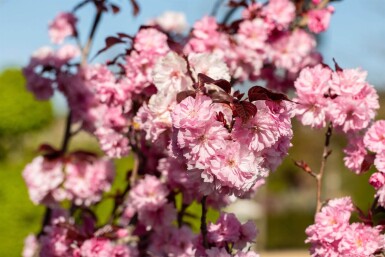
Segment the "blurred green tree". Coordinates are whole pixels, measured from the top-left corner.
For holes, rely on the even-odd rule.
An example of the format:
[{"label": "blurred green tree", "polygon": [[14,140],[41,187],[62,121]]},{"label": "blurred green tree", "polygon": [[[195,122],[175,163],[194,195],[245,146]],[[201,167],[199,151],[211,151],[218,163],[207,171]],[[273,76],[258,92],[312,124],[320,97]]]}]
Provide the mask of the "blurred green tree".
[{"label": "blurred green tree", "polygon": [[14,68],[10,68],[0,73],[0,158],[5,156],[6,153],[13,144],[9,143],[16,143],[15,137],[29,131],[40,129],[49,123],[53,117],[52,107],[50,102],[43,102],[35,100],[33,95],[26,90],[25,85],[26,82],[20,69]]}]

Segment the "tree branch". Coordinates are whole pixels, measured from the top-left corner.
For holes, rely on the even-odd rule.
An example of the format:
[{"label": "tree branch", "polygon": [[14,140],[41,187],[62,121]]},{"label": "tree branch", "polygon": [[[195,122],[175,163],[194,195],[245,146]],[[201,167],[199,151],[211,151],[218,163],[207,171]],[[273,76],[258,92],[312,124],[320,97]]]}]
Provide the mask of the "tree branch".
[{"label": "tree branch", "polygon": [[90,33],[85,46],[84,47],[82,51],[82,66],[86,64],[87,63],[87,59],[90,51],[95,34],[102,17],[103,11],[102,9],[97,6],[97,12],[92,25]]},{"label": "tree branch", "polygon": [[217,0],[214,5],[212,10],[210,16],[216,16],[219,10],[219,9],[223,3],[225,1],[223,0]]},{"label": "tree branch", "polygon": [[202,197],[201,202],[202,207],[201,218],[201,224],[200,228],[202,236],[202,241],[203,247],[207,249],[208,248],[207,235],[207,223],[206,219],[207,213],[207,208],[206,203],[207,197],[206,195]]},{"label": "tree branch", "polygon": [[316,210],[317,214],[321,209],[322,205],[322,182],[325,170],[326,163],[328,158],[331,153],[331,150],[329,149],[330,141],[332,134],[333,127],[331,122],[329,122],[327,130],[325,134],[325,142],[322,157],[321,166],[319,172],[316,176],[317,186],[317,205]]}]

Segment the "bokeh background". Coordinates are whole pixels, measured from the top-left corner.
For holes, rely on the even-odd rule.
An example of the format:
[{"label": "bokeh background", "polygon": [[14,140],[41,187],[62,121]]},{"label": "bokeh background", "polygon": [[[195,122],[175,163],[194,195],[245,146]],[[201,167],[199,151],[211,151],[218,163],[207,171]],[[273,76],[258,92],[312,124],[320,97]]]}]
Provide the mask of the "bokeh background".
[{"label": "bokeh background", "polygon": [[[0,257],[20,256],[24,237],[39,230],[44,208],[31,204],[21,174],[22,169],[36,154],[37,147],[44,142],[59,146],[64,129],[64,118],[67,112],[65,100],[56,94],[52,102],[37,102],[25,89],[25,81],[21,73],[21,67],[27,64],[31,53],[41,46],[50,45],[47,31],[48,23],[59,11],[69,11],[79,1],[75,0],[0,0],[0,204]],[[260,230],[258,245],[262,250],[297,249],[306,247],[303,242],[305,238],[304,230],[312,222],[315,205],[315,184],[312,178],[295,167],[292,160],[306,160],[313,169],[319,169],[322,152],[324,131],[313,131],[294,122],[294,139],[290,155],[276,172],[269,177],[267,185],[260,190],[253,202],[239,202],[229,208],[245,219],[251,218],[256,221]],[[378,119],[385,118],[385,21],[385,5],[383,0],[346,0],[333,3],[336,10],[329,30],[318,37],[319,47],[325,62],[331,64],[334,57],[342,67],[361,67],[369,72],[368,80],[379,90],[382,109],[379,110]],[[129,1],[120,0],[121,13],[115,16],[106,15],[97,34],[91,56],[104,46],[104,38],[117,32],[135,33],[140,24],[168,10],[185,12],[189,25],[204,15],[209,15],[216,0],[137,0],[142,9],[138,17],[132,17]],[[358,206],[365,209],[371,204],[374,192],[367,182],[370,172],[360,176],[353,174],[344,167],[342,149],[346,143],[341,137],[333,134],[332,143],[333,152],[328,162],[325,183],[325,196],[330,198],[347,195],[351,195]],[[90,149],[99,151],[96,141],[86,134],[80,133],[71,143],[70,149]],[[87,34],[94,11],[86,8],[80,12],[80,36]],[[131,164],[130,157],[117,161],[118,177],[114,188],[120,187],[125,171]],[[98,214],[103,216],[110,207],[108,202],[99,207]],[[222,5],[217,16],[222,17],[227,9]],[[109,56],[102,56],[95,61],[102,61]],[[214,212],[210,218],[216,218]]]}]

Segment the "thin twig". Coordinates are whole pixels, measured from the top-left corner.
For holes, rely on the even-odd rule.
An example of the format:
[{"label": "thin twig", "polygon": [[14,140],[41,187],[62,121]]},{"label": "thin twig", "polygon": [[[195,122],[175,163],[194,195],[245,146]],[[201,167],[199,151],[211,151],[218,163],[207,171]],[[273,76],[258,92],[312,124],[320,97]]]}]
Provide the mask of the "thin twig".
[{"label": "thin twig", "polygon": [[68,147],[69,141],[72,135],[71,130],[72,116],[72,112],[70,111],[68,115],[66,120],[66,124],[65,129],[64,136],[62,144],[61,149],[60,148],[61,153],[65,153],[66,152]]},{"label": "thin twig", "polygon": [[223,3],[225,1],[223,0],[217,0],[214,5],[212,10],[210,16],[216,16],[219,10],[219,9]]},{"label": "thin twig", "polygon": [[140,165],[140,159],[139,154],[133,151],[134,159],[134,164],[130,178],[130,185],[132,186],[134,185],[137,178],[138,172]]},{"label": "thin twig", "polygon": [[178,213],[177,220],[178,227],[181,228],[183,224],[183,217],[187,208],[190,205],[184,204],[182,203],[181,209]]},{"label": "thin twig", "polygon": [[[69,141],[71,137],[71,131],[70,133],[71,126],[71,122],[72,116],[71,112],[70,112],[67,117],[63,140],[60,151],[63,155],[67,150]],[[50,223],[52,214],[52,210],[50,207],[46,207],[45,213],[43,219],[41,228],[39,234],[38,232],[38,237],[42,236],[44,233],[44,228]]]},{"label": "thin twig", "polygon": [[45,213],[43,219],[41,228],[38,234],[37,233],[37,237],[41,237],[44,233],[44,229],[46,225],[48,225],[51,219],[52,209],[48,207],[45,209]]},{"label": "thin twig", "polygon": [[316,177],[317,183],[317,205],[316,210],[317,214],[321,209],[322,205],[322,182],[325,170],[326,163],[329,156],[331,154],[331,150],[329,149],[330,141],[332,134],[333,127],[331,121],[328,125],[328,126],[327,130],[325,134],[325,142],[322,157],[321,166],[319,172]]},{"label": "thin twig", "polygon": [[230,19],[232,16],[236,11],[239,7],[240,6],[235,6],[237,7],[232,7],[226,14],[222,21],[222,24],[226,24]]},{"label": "thin twig", "polygon": [[207,225],[206,220],[207,212],[207,208],[206,203],[207,197],[206,195],[202,197],[201,202],[202,207],[201,218],[201,224],[200,228],[202,236],[202,241],[203,247],[207,249],[208,248],[207,235]]},{"label": "thin twig", "polygon": [[87,59],[91,48],[95,33],[101,20],[103,12],[103,10],[97,6],[97,12],[95,18],[93,22],[89,36],[87,40],[87,42],[83,49],[82,54],[82,65],[84,65],[87,63]]}]

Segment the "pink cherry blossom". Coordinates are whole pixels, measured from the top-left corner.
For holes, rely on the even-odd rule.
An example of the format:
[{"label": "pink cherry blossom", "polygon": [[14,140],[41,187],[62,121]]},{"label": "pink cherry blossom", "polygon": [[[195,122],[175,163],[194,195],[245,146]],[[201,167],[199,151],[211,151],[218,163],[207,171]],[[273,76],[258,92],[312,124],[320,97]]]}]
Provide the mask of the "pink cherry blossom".
[{"label": "pink cherry blossom", "polygon": [[274,40],[271,44],[271,48],[268,54],[271,60],[277,67],[286,69],[291,72],[296,73],[302,68],[302,64],[305,58],[307,58],[315,49],[316,43],[314,38],[309,34],[303,30],[299,29],[295,29],[292,33],[283,33]]},{"label": "pink cherry blossom", "polygon": [[237,218],[236,218],[234,214],[230,213],[221,213],[221,215],[215,224],[209,224],[207,230],[208,228],[208,233],[207,237],[210,243],[214,243],[219,246],[227,242],[237,242],[239,238],[241,225]]},{"label": "pink cherry blossom", "polygon": [[385,173],[385,152],[380,152],[382,153],[379,153],[375,155],[374,164],[378,171],[383,172]]},{"label": "pink cherry blossom", "polygon": [[233,132],[233,136],[241,142],[247,144],[250,150],[260,151],[266,148],[270,147],[275,144],[280,136],[279,126],[281,125],[278,119],[270,110],[266,105],[264,101],[258,101],[254,104],[257,106],[258,111],[255,116],[245,123],[238,118],[236,118]]},{"label": "pink cherry blossom", "polygon": [[55,18],[49,25],[49,35],[51,39],[52,42],[56,44],[61,44],[67,36],[74,36],[76,31],[75,27],[77,22],[77,18],[71,13],[65,12],[60,12]]},{"label": "pink cherry blossom", "polygon": [[135,209],[140,210],[144,209],[147,210],[155,210],[166,203],[167,201],[166,197],[169,192],[165,186],[160,180],[155,177],[150,175],[146,175],[143,179],[139,181],[137,185],[134,186],[130,192],[128,201],[130,202]]},{"label": "pink cherry blossom", "polygon": [[176,33],[182,33],[187,29],[188,25],[186,18],[184,13],[181,12],[167,11],[161,15],[157,17],[149,23],[151,24],[155,24],[160,26],[164,31]]},{"label": "pink cherry blossom", "polygon": [[359,135],[351,135],[347,138],[349,139],[349,143],[345,149],[344,150],[345,155],[344,160],[346,168],[347,167],[359,175],[362,171],[362,165],[365,160],[366,159],[368,154],[366,149],[365,148],[363,140],[363,137]]},{"label": "pink cherry blossom", "polygon": [[32,257],[36,256],[36,254],[39,248],[39,244],[35,235],[31,234],[27,236],[24,241],[24,245],[22,253],[22,257]]},{"label": "pink cherry blossom", "polygon": [[211,159],[209,163],[209,167],[207,168],[207,172],[215,177],[216,181],[216,186],[220,188],[223,187],[234,190],[236,194],[241,194],[247,191],[255,184],[257,180],[267,176],[269,172],[267,169],[261,166],[263,160],[261,157],[257,157],[244,146],[237,142],[228,142],[226,146]]},{"label": "pink cherry blossom", "polygon": [[290,23],[294,20],[295,16],[295,10],[296,10],[294,5],[291,1],[287,0],[272,0],[268,2],[268,4],[264,7],[262,12],[266,18],[272,22],[280,29],[284,29],[288,27]]},{"label": "pink cherry blossom", "polygon": [[364,137],[364,143],[367,148],[371,151],[375,152],[376,153],[380,153],[384,151],[385,149],[385,122],[384,120],[381,120],[377,121],[369,128]]},{"label": "pink cherry blossom", "polygon": [[120,158],[124,156],[128,155],[131,149],[130,148],[128,139],[124,136],[111,129],[101,127],[95,131],[95,134],[99,141],[99,143],[102,149],[107,155],[108,156],[114,158]]},{"label": "pink cherry blossom", "polygon": [[342,239],[339,243],[338,248],[339,253],[343,256],[353,256],[362,257],[371,256],[380,249],[384,248],[385,240],[385,236],[380,234],[382,228],[378,227],[372,227],[365,225],[361,223],[354,223],[349,226]]},{"label": "pink cherry blossom", "polygon": [[44,203],[45,204],[51,204],[55,202],[55,200],[63,200],[59,198],[60,193],[57,189],[59,185],[63,183],[65,177],[63,171],[63,167],[62,163],[58,160],[48,160],[41,156],[37,156],[30,164],[28,164],[25,168],[22,174],[25,181],[27,185],[30,198],[33,203],[38,204]]},{"label": "pink cherry blossom", "polygon": [[270,27],[264,20],[256,18],[258,19],[246,20],[241,23],[238,31],[237,38],[238,42],[243,45],[250,49],[257,50],[262,50],[265,46],[266,42],[268,38]]},{"label": "pink cherry blossom", "polygon": [[81,256],[96,257],[109,257],[114,255],[112,255],[114,249],[112,244],[109,240],[101,238],[93,238],[86,240],[82,245],[80,250],[81,252]]},{"label": "pink cherry blossom", "polygon": [[195,54],[197,53],[191,53],[188,57],[189,64],[194,78],[197,82],[199,72],[200,73],[205,74],[211,78],[217,80],[222,79],[230,81],[230,76],[229,69],[223,59],[219,56],[215,54],[201,53]]},{"label": "pink cherry blossom", "polygon": [[385,185],[385,174],[382,172],[376,172],[372,174],[369,180],[369,183],[377,190],[378,190]]},{"label": "pink cherry blossom", "polygon": [[330,20],[332,15],[335,9],[331,6],[326,7],[328,8],[320,9],[316,9],[310,10],[307,14],[308,24],[309,30],[315,33],[320,33],[326,30],[329,26]]},{"label": "pink cherry blossom", "polygon": [[152,238],[152,242],[150,251],[155,255],[163,255],[161,254],[173,256],[187,257],[194,256],[195,251],[194,247],[193,242],[195,236],[189,227],[183,226],[180,228],[171,227],[167,227],[160,231],[156,231],[155,235]]},{"label": "pink cherry blossom", "polygon": [[110,189],[114,176],[114,167],[111,161],[104,159],[92,159],[88,160],[76,159],[66,164],[65,173],[66,171],[66,179],[64,183],[64,187],[68,192],[75,204],[79,205],[83,204],[87,206],[100,200],[102,196],[102,193],[106,192]]},{"label": "pink cherry blossom", "polygon": [[214,119],[214,112],[212,109],[213,102],[209,97],[199,94],[194,98],[190,96],[185,99],[178,104],[174,109],[172,114],[173,124],[174,127],[180,129],[182,128],[187,129],[195,129],[203,126],[207,123],[212,123],[209,121]]},{"label": "pink cherry blossom", "polygon": [[151,28],[146,28],[148,29],[141,29],[137,34],[135,38],[134,45],[135,50],[139,51],[140,52],[144,52],[153,54],[158,55],[162,55],[166,54],[169,49],[168,45],[167,44],[167,36],[161,32],[155,29]]}]

